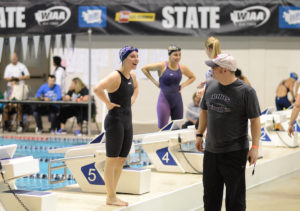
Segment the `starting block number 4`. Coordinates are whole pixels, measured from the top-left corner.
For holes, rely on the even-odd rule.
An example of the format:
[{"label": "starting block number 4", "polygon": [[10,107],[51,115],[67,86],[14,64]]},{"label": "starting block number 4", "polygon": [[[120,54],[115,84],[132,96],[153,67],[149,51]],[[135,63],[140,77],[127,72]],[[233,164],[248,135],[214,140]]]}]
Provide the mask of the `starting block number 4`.
[{"label": "starting block number 4", "polygon": [[169,154],[168,147],[166,147],[161,149],[160,149],[156,151],[157,154],[161,161],[164,165],[168,165],[177,166],[177,164],[170,153]]}]

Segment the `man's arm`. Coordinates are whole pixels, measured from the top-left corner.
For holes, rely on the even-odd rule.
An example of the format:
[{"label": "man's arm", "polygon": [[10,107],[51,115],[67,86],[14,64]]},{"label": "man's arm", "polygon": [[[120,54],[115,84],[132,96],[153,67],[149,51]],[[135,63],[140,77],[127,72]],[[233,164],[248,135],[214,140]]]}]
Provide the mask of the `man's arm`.
[{"label": "man's arm", "polygon": [[10,76],[8,67],[7,65],[4,71],[4,79],[7,81],[11,81],[11,76]]},{"label": "man's arm", "polygon": [[42,97],[44,86],[45,85],[42,85],[37,92],[36,97],[41,98],[39,99],[43,100],[43,95]]},{"label": "man's arm", "polygon": [[22,72],[22,76],[18,78],[20,79],[18,80],[26,80],[30,79],[30,75],[28,70],[26,66],[23,64],[22,67],[23,65],[22,70],[23,68]]},{"label": "man's arm", "polygon": [[250,157],[250,165],[256,163],[258,155],[258,151],[260,138],[261,128],[260,121],[260,117],[258,117],[250,119],[251,125],[252,144],[251,148],[248,153],[248,160]]},{"label": "man's arm", "polygon": [[[203,136],[204,131],[205,132],[207,125],[207,110],[202,109],[200,112],[199,118],[199,122],[198,127],[197,134],[201,134]],[[195,146],[196,144],[196,149],[199,151],[204,152],[203,143],[203,137],[198,136],[196,134],[196,141]]]}]

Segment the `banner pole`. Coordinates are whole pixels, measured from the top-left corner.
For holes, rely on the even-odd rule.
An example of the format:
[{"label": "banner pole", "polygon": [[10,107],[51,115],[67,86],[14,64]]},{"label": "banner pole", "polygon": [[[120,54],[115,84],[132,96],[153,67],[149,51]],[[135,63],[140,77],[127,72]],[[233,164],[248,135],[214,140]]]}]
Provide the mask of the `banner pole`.
[{"label": "banner pole", "polygon": [[91,105],[92,101],[91,96],[92,98],[91,91],[92,93],[91,88],[91,67],[92,69],[91,62],[91,56],[92,40],[92,31],[90,27],[88,30],[89,47],[89,51],[88,56],[89,58],[88,71],[89,69],[88,82],[89,95],[88,102],[88,136],[92,135],[91,134]]}]

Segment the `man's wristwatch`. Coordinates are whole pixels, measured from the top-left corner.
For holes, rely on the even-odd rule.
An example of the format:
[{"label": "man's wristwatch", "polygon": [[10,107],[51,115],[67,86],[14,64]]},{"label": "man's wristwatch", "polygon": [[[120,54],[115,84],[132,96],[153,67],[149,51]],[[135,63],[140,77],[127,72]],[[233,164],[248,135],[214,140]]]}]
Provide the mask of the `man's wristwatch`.
[{"label": "man's wristwatch", "polygon": [[202,139],[203,135],[204,134],[196,134],[196,137],[201,137]]}]

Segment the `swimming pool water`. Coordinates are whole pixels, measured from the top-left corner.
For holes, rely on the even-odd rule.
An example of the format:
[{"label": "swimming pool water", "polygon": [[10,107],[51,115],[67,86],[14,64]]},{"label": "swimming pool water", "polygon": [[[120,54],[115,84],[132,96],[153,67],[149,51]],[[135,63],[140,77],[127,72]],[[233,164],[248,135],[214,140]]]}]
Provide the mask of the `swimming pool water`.
[{"label": "swimming pool water", "polygon": [[[32,140],[10,139],[4,138],[0,136],[0,145],[18,144],[14,157],[33,156],[34,158],[39,159],[39,165],[40,171],[36,174],[16,180],[16,185],[18,189],[29,190],[37,190],[42,191],[59,188],[76,183],[76,181],[70,171],[68,170],[66,176],[64,174],[64,169],[53,170],[51,175],[48,175],[48,167],[49,161],[54,159],[63,158],[63,154],[51,154],[47,151],[50,149],[53,149],[78,145],[86,144],[90,141],[87,139],[70,139],[52,138],[48,138],[43,140]],[[147,155],[140,146],[138,141],[135,150],[141,149],[142,153],[141,161],[139,161],[139,154],[137,153],[130,154],[129,163],[135,162],[137,163],[129,167],[140,168],[151,164],[151,162]],[[66,181],[61,183],[51,184],[47,181],[50,176],[52,180],[60,180],[65,177],[66,177]],[[190,150],[191,148],[195,148],[194,144],[182,144],[182,150]],[[53,163],[52,166],[60,165],[64,163]]]},{"label": "swimming pool water", "polygon": [[[48,150],[57,148],[74,146],[77,145],[86,144],[88,140],[72,139],[64,139],[49,138],[45,141],[28,140],[24,140],[10,139],[0,138],[0,145],[18,144],[14,157],[33,156],[34,158],[39,159],[39,166],[40,170],[37,174],[22,178],[16,180],[16,185],[18,189],[33,190],[40,190],[40,191],[60,188],[71,184],[75,184],[76,182],[71,174],[69,170],[65,182],[56,184],[49,184],[48,179],[48,166],[49,160],[60,158],[63,158],[63,154],[52,154],[48,153]],[[62,179],[64,172],[62,168],[58,170],[52,171],[52,175],[49,176],[54,180]],[[58,163],[52,166],[59,165]]]},{"label": "swimming pool water", "polygon": [[[48,153],[48,150],[57,148],[68,147],[78,145],[87,144],[89,140],[73,139],[67,139],[49,138],[46,140],[41,141],[33,140],[7,139],[7,138],[0,137],[0,145],[18,144],[14,157],[33,156],[34,158],[39,159],[39,165],[40,171],[36,174],[16,180],[16,185],[18,189],[29,190],[35,190],[42,191],[60,188],[69,185],[77,183],[73,176],[69,170],[66,177],[66,181],[62,183],[50,184],[48,180],[48,167],[49,161],[54,159],[63,158],[63,154],[52,154]],[[142,161],[130,166],[131,167],[138,168],[152,164],[146,154],[143,151],[142,156]],[[53,170],[50,176],[52,181],[55,180],[61,180],[64,176],[64,169],[59,169],[57,170]],[[140,159],[138,153],[134,153],[130,155],[130,162],[136,162]],[[60,165],[63,163],[53,163],[52,166]]]}]

